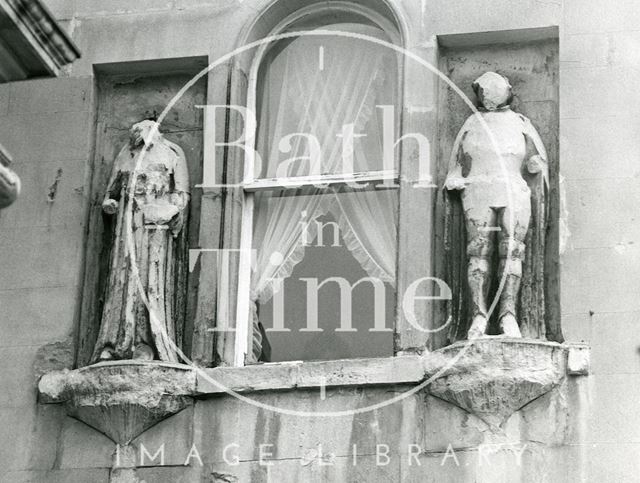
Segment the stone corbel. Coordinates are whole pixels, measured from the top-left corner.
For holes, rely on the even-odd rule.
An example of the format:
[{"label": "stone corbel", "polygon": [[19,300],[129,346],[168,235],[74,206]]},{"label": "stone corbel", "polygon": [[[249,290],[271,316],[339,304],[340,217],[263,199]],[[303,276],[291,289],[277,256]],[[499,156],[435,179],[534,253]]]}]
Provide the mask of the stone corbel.
[{"label": "stone corbel", "polygon": [[493,426],[500,426],[514,413],[536,399],[560,385],[567,375],[587,375],[589,370],[589,347],[583,344],[563,344],[538,340],[516,339],[495,336],[477,339],[472,342],[462,341],[429,354],[424,358],[426,376],[434,378],[427,389],[430,394],[457,406],[478,417]]},{"label": "stone corbel", "polygon": [[134,453],[130,445],[131,441],[155,424],[179,412],[192,403],[192,397],[196,391],[196,372],[191,366],[153,362],[129,361],[105,362],[75,370],[56,371],[42,376],[38,386],[40,403],[64,403],[68,415],[81,421],[105,435],[118,445],[111,475],[111,482],[136,482],[134,458],[126,457]]}]

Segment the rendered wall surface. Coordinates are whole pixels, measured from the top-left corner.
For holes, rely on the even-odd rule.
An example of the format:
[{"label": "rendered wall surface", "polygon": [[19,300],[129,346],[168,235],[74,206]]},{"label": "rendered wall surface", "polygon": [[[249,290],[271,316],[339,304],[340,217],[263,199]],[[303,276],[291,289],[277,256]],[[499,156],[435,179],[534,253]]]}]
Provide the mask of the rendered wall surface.
[{"label": "rendered wall surface", "polygon": [[[560,308],[565,339],[591,343],[592,363],[590,376],[567,380],[569,400],[562,400],[555,390],[513,416],[502,435],[494,435],[476,418],[438,399],[417,395],[373,413],[327,421],[280,415],[256,409],[226,396],[205,399],[148,431],[140,440],[152,454],[165,442],[165,467],[152,462],[138,474],[147,481],[224,481],[224,474],[233,474],[241,481],[634,481],[640,473],[640,354],[640,326],[636,319],[640,312],[640,220],[636,214],[640,199],[640,152],[637,78],[640,71],[640,11],[635,0],[564,0],[556,2],[508,0],[396,0],[392,3],[407,23],[407,46],[434,49],[437,36],[559,26],[559,158],[569,236],[560,258]],[[73,366],[75,327],[79,313],[97,106],[93,64],[201,56],[213,60],[235,48],[241,30],[258,15],[267,1],[177,0],[146,1],[50,0],[46,3],[84,53],[61,78],[0,85],[0,138],[16,160],[14,167],[24,183],[20,200],[0,215],[0,304],[2,308],[0,356],[0,482],[107,481],[114,447],[106,437],[65,415],[62,407],[36,404],[36,380],[45,371]],[[327,390],[327,398],[334,407],[380,400],[398,388]],[[313,411],[319,392],[294,391],[256,396],[266,402]],[[482,466],[478,444],[492,442],[526,444],[520,467],[511,464],[516,455],[510,447],[487,457],[490,462]],[[220,455],[225,445],[239,443],[240,466],[229,468]],[[273,444],[274,466],[261,467],[255,446],[261,443]],[[376,443],[390,445],[390,465],[376,465]],[[193,444],[197,446],[204,465],[182,466]],[[409,465],[408,444],[420,445],[422,466]],[[318,444],[324,454],[335,453],[335,466],[321,466]],[[461,465],[446,455],[449,443]],[[353,443],[358,445],[358,463],[353,466]]]},{"label": "rendered wall surface", "polygon": [[[586,458],[578,430],[585,415],[575,401],[566,401],[553,391],[528,406],[510,419],[500,432],[491,431],[485,423],[473,416],[436,398],[416,395],[405,398],[402,402],[374,411],[345,417],[323,418],[284,415],[250,405],[226,396],[201,402],[153,428],[133,442],[148,452],[147,456],[138,455],[138,476],[148,481],[225,481],[222,475],[233,475],[240,481],[373,481],[442,482],[580,481],[580,475],[586,475]],[[411,388],[403,386],[364,390],[359,389],[327,390],[326,401],[320,401],[318,391],[300,391],[250,396],[257,402],[290,410],[308,411],[329,410],[338,411],[356,400],[360,407],[380,403]],[[59,462],[59,474],[71,475],[97,467],[110,467],[114,443],[95,431],[70,418],[65,430]],[[152,457],[164,443],[164,467],[160,467],[160,456]],[[569,403],[573,405],[571,413],[566,409]],[[188,459],[190,468],[183,466]]]}]

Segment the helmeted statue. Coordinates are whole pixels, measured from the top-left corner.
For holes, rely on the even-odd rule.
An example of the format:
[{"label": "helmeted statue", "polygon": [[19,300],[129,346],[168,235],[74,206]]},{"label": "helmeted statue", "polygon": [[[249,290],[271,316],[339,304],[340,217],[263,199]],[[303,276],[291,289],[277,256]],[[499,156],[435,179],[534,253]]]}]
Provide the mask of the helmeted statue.
[{"label": "helmeted statue", "polygon": [[451,326],[449,334],[450,341],[478,338],[490,332],[511,337],[545,338],[544,259],[546,212],[545,196],[548,183],[547,155],[541,138],[528,118],[511,110],[512,89],[508,79],[494,72],[486,72],[472,84],[478,103],[478,112],[471,115],[461,128],[454,142],[445,183],[447,280],[451,287],[453,296],[450,305]]},{"label": "helmeted statue", "polygon": [[183,273],[180,252],[184,243],[184,227],[189,199],[189,180],[186,160],[182,149],[159,133],[157,122],[146,120],[131,126],[129,143],[123,147],[115,160],[102,206],[104,212],[114,217],[114,229],[106,291],[100,329],[91,362],[115,359],[139,359],[178,362],[174,344],[176,340],[176,322],[184,308],[184,298],[177,291]]}]

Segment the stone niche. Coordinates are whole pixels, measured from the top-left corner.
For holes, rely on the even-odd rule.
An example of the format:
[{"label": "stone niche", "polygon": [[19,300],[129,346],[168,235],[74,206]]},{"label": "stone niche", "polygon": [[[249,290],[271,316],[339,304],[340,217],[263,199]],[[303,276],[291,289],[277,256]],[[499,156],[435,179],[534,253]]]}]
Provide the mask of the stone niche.
[{"label": "stone niche", "polygon": [[[473,82],[487,72],[494,72],[507,78],[511,84],[513,97],[508,103],[513,111],[529,119],[546,149],[548,168],[548,186],[545,192],[546,226],[542,233],[535,260],[542,268],[534,278],[524,279],[520,290],[529,282],[541,284],[543,288],[537,292],[539,298],[528,299],[540,317],[530,317],[528,321],[536,319],[542,328],[536,337],[524,328],[522,338],[506,338],[500,335],[497,318],[497,309],[490,315],[487,335],[467,344],[460,332],[454,333],[444,330],[434,333],[431,340],[432,358],[427,358],[427,373],[436,378],[429,386],[430,394],[453,404],[479,417],[492,426],[500,426],[516,411],[560,385],[566,373],[586,374],[588,365],[588,349],[577,349],[565,344],[560,324],[559,279],[560,229],[559,156],[559,65],[557,28],[535,29],[438,36],[439,69],[475,104],[478,97],[472,86]],[[440,82],[438,94],[438,143],[437,184],[442,187],[450,169],[450,157],[459,131],[472,112],[461,97],[444,82]],[[436,208],[436,270],[439,277],[451,282],[447,266],[448,246],[452,239],[444,221],[448,217],[446,194],[438,196]],[[442,304],[436,311],[436,320],[445,321],[450,313]],[[494,277],[489,288],[489,306],[493,301],[499,277]],[[470,301],[463,298],[463,318],[471,318]],[[496,274],[498,265],[497,254],[491,253],[488,260]],[[522,298],[516,310],[521,311]],[[569,359],[573,367],[566,367]]]},{"label": "stone niche", "polygon": [[[89,363],[98,333],[104,298],[112,233],[111,220],[103,214],[101,205],[114,161],[119,151],[127,142],[131,126],[142,120],[159,116],[178,92],[199,72],[207,66],[206,58],[197,57],[116,64],[103,64],[95,66],[97,82],[97,114],[95,152],[91,188],[89,223],[86,244],[86,260],[79,326],[76,366],[83,367]],[[203,136],[203,123],[202,110],[194,106],[206,104],[207,80],[206,74],[178,100],[161,123],[160,130],[166,139],[178,145],[184,150],[189,172],[191,198],[186,232],[188,246],[197,246],[201,197],[201,190],[192,188],[202,179]],[[178,346],[188,351],[192,341],[183,335],[191,332],[185,321],[194,319],[189,316],[195,305],[195,291],[188,290],[192,280],[185,278],[183,294],[187,299],[187,312],[176,314],[176,337]],[[179,263],[186,271],[187,263],[186,258]]]},{"label": "stone niche", "polygon": [[[538,132],[547,152],[549,176],[548,190],[546,194],[547,217],[543,259],[544,269],[544,317],[547,330],[546,339],[560,343],[564,340],[560,324],[559,258],[560,242],[559,143],[559,85],[558,34],[557,27],[519,30],[446,35],[438,37],[439,69],[455,83],[473,103],[477,101],[471,84],[485,72],[493,71],[508,78],[513,89],[513,98],[510,104],[513,110],[527,117]],[[472,112],[461,97],[444,82],[440,82],[438,93],[438,110],[437,185],[443,187],[449,167],[449,161],[455,138],[465,121]],[[436,209],[436,244],[435,263],[437,276],[448,281],[445,251],[445,197],[439,194]],[[433,334],[430,343],[430,349],[438,349],[456,341],[445,329]],[[488,335],[499,334],[496,309],[490,319]],[[436,308],[435,320],[444,321],[449,313],[443,303]],[[495,281],[490,289],[489,301],[492,302],[496,287]],[[492,264],[498,265],[494,254]]]}]

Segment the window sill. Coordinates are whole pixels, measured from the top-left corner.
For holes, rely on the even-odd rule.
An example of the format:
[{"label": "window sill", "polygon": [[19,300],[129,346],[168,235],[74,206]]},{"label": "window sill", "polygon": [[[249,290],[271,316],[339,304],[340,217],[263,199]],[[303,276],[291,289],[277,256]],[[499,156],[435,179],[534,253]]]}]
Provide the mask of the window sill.
[{"label": "window sill", "polygon": [[382,358],[371,358],[322,361],[269,363],[238,367],[219,367],[197,372],[197,393],[201,395],[223,393],[229,390],[236,392],[247,392],[304,388],[376,385],[419,383],[425,379],[424,357],[415,355]]},{"label": "window sill", "polygon": [[[455,367],[449,365],[451,354],[460,351],[466,343],[458,343],[444,349],[419,355],[405,355],[393,357],[334,360],[326,361],[302,361],[260,364],[241,367],[221,367],[198,370],[197,374],[196,395],[203,396],[228,392],[247,393],[260,391],[304,389],[327,387],[362,386],[406,384],[418,384],[442,371],[438,377],[461,371],[473,371],[473,364],[466,368],[464,359],[455,363]],[[508,347],[513,346],[520,355],[514,354],[515,361],[523,369],[533,369],[534,364],[528,364],[529,351],[557,351],[562,354],[557,362],[560,376],[568,375],[587,375],[589,348],[583,344],[560,344],[552,342],[518,339],[508,339],[501,337],[488,337],[477,341],[473,346],[486,347],[488,351],[495,351],[497,347]]]}]

